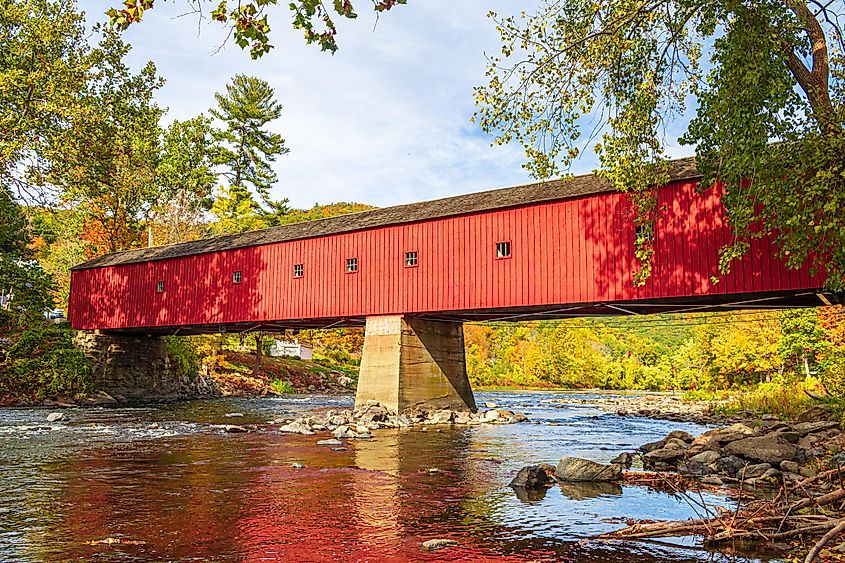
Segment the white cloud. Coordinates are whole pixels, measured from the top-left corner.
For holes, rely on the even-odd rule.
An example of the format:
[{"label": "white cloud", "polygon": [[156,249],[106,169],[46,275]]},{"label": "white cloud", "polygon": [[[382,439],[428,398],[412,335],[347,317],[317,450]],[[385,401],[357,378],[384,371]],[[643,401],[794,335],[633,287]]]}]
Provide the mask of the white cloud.
[{"label": "white cloud", "polygon": [[[297,208],[336,201],[356,201],[382,206],[487,189],[531,180],[521,167],[522,153],[519,146],[497,147],[469,120],[474,110],[472,88],[484,80],[484,52],[498,50],[497,35],[486,14],[491,8],[505,14],[516,13],[525,5],[517,0],[482,1],[414,0],[375,19],[368,2],[359,2],[359,19],[340,22],[339,51],[335,56],[305,44],[301,34],[290,27],[287,7],[276,7],[271,14],[273,51],[257,62],[232,43],[216,54],[211,53],[224,39],[223,29],[214,22],[201,24],[198,37],[196,16],[172,17],[188,7],[188,2],[164,2],[145,15],[145,21],[127,31],[126,38],[134,47],[131,57],[136,67],[152,59],[168,82],[157,96],[160,104],[169,108],[168,118],[190,118],[214,105],[213,92],[222,90],[235,73],[253,74],[270,82],[284,106],[283,116],[274,128],[283,135],[291,152],[276,163],[279,180],[273,196],[288,197]],[[89,12],[89,20],[103,20],[103,2],[84,0],[80,5]],[[594,162],[588,157],[575,165],[575,172],[588,172]]]}]

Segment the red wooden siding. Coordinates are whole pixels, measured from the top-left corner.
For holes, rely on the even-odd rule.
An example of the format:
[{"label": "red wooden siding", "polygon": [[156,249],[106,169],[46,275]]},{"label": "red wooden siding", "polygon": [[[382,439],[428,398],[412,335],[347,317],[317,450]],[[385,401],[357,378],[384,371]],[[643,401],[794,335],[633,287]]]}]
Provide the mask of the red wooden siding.
[{"label": "red wooden siding", "polygon": [[[789,272],[777,258],[768,239],[753,242],[751,252],[715,285],[710,277],[717,274],[718,250],[731,237],[716,190],[696,194],[694,181],[679,181],[659,190],[659,216],[655,227],[656,269],[644,287],[632,286],[634,228],[630,220],[631,209],[624,194],[610,193],[334,235],[136,264],[73,270],[70,310],[72,326],[81,329],[107,329],[341,318],[404,313],[440,313],[536,307],[561,308],[570,304],[614,302],[821,288],[822,280],[809,275],[807,269]],[[496,242],[511,242],[511,258],[495,259]],[[405,251],[418,251],[418,267],[405,268]],[[358,272],[346,274],[346,258],[358,259]],[[301,279],[293,276],[294,263],[305,265]],[[232,284],[232,272],[242,271],[243,282]],[[156,293],[156,283],[165,282],[165,292]]]}]

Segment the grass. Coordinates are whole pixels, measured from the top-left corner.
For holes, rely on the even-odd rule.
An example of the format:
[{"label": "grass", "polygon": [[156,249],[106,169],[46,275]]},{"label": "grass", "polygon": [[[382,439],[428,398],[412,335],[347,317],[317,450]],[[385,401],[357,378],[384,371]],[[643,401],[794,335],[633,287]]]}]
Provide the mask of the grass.
[{"label": "grass", "polygon": [[748,412],[756,415],[771,414],[786,419],[793,418],[804,411],[823,402],[812,396],[824,396],[825,392],[818,381],[812,378],[796,382],[779,381],[759,384],[745,389],[713,391],[704,390],[688,391],[683,394],[683,400],[708,401],[720,401],[720,404],[714,405],[715,412],[727,415],[732,415]]}]

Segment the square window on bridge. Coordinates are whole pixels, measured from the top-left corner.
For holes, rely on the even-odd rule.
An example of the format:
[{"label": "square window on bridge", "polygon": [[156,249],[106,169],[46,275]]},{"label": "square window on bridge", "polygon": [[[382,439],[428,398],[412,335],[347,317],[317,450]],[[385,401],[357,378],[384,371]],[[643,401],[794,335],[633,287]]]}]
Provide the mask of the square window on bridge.
[{"label": "square window on bridge", "polygon": [[418,266],[418,255],[417,251],[410,251],[405,253],[405,267],[414,267]]},{"label": "square window on bridge", "polygon": [[158,281],[156,291],[157,289],[157,293],[163,293],[165,288],[165,286],[164,281]]},{"label": "square window on bridge", "polygon": [[635,240],[641,240],[645,242],[653,242],[655,237],[654,236],[654,232],[653,225],[649,224],[640,224],[635,226]]},{"label": "square window on bridge", "polygon": [[233,283],[238,284],[242,282],[242,272],[240,271],[235,271],[234,270],[232,279]]},{"label": "square window on bridge", "polygon": [[304,265],[302,264],[295,264],[293,268],[293,277],[296,278],[302,278],[304,274]]},{"label": "square window on bridge", "polygon": [[503,259],[511,257],[511,245],[510,241],[506,241],[502,242],[496,242],[496,259]]},{"label": "square window on bridge", "polygon": [[346,273],[354,273],[358,271],[358,263],[357,258],[346,258]]}]

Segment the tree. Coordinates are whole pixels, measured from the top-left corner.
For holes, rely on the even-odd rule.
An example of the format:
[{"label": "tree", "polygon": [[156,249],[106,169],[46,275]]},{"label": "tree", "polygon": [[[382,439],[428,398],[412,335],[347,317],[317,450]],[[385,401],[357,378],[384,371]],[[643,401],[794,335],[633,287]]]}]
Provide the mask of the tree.
[{"label": "tree", "polygon": [[45,157],[48,148],[62,136],[68,123],[79,111],[78,97],[83,90],[91,64],[82,16],[74,11],[75,3],[44,0],[21,0],[14,2],[0,2],[0,132],[0,181],[16,198],[43,203],[53,200],[56,193],[45,189],[39,178],[51,164]]},{"label": "tree", "polygon": [[[220,145],[212,162],[222,168],[222,174],[228,181],[229,187],[219,202],[215,202],[213,212],[219,217],[219,232],[241,232],[254,228],[255,220],[238,221],[238,218],[247,219],[253,215],[269,218],[261,224],[274,223],[274,218],[287,212],[287,200],[273,201],[270,197],[269,190],[278,179],[271,165],[276,158],[289,152],[282,137],[268,129],[269,124],[281,116],[282,105],[276,101],[273,88],[265,81],[259,78],[237,74],[226,88],[226,94],[215,93],[218,107],[211,110],[211,115],[221,121],[225,127],[215,133],[216,140]],[[257,195],[266,208],[255,201],[250,189]]]},{"label": "tree", "polygon": [[196,240],[205,234],[206,228],[204,213],[211,208],[212,202],[211,194],[218,176],[213,170],[212,158],[215,147],[212,128],[208,117],[201,115],[195,118],[182,121],[174,120],[163,134],[160,156],[156,172],[159,189],[159,196],[151,211],[155,244],[166,244]]},{"label": "tree", "polygon": [[233,186],[229,188],[220,185],[211,208],[211,213],[216,219],[212,226],[213,231],[218,234],[227,234],[244,232],[263,228],[266,224],[256,210],[256,205],[248,190],[240,186]]},{"label": "tree", "polygon": [[[236,44],[243,49],[249,48],[252,59],[261,57],[273,48],[269,41],[270,26],[265,11],[268,6],[277,4],[277,0],[238,1],[236,7],[230,8],[226,0],[220,0],[210,15],[213,19],[229,27]],[[335,37],[337,30],[332,13],[344,18],[353,19],[357,18],[351,0],[334,0],[329,9],[323,0],[294,0],[289,5],[293,18],[293,28],[304,32],[306,44],[316,43],[325,51],[335,52],[338,47]],[[145,11],[154,8],[154,0],[124,0],[122,9],[110,8],[107,13],[112,23],[120,29],[124,29],[142,20]],[[373,0],[374,10],[379,13],[389,10],[397,4],[405,4],[407,0]],[[198,2],[191,2],[192,10],[202,17],[202,4]]]},{"label": "tree", "polygon": [[7,325],[7,328],[22,328],[42,319],[43,312],[52,305],[51,291],[53,287],[52,280],[32,258],[32,252],[29,247],[29,230],[26,218],[20,207],[14,199],[8,186],[0,184],[0,325]]},{"label": "tree", "polygon": [[151,61],[139,73],[134,75],[124,60],[130,49],[115,32],[105,30],[99,48],[94,51],[94,75],[88,82],[80,103],[84,110],[72,120],[62,140],[50,149],[50,159],[55,163],[48,180],[62,187],[63,198],[85,212],[84,236],[89,243],[90,252],[95,255],[139,246],[147,215],[160,197],[156,175],[161,134],[159,122],[163,112],[152,100],[153,94],[163,83]]},{"label": "tree", "polygon": [[[702,190],[721,182],[725,189],[724,201],[735,238],[721,250],[720,271],[729,271],[732,260],[746,253],[753,238],[773,235],[786,262],[794,268],[809,259],[813,267],[825,272],[831,289],[845,288],[845,139],[845,43],[838,22],[843,13],[842,3],[766,0],[755,2],[684,0],[613,0],[598,3],[585,0],[543,0],[536,14],[503,18],[491,13],[502,39],[502,55],[490,59],[487,84],[476,89],[478,122],[501,143],[516,141],[524,146],[530,172],[539,177],[552,176],[572,162],[584,148],[583,129],[589,124],[588,142],[601,135],[594,147],[601,164],[600,173],[619,189],[631,192],[639,223],[651,224],[657,211],[654,187],[667,181],[665,145],[667,126],[683,114],[690,102],[695,104],[695,114],[680,142],[695,145]],[[645,237],[637,241],[637,254],[641,262],[636,282],[642,283],[651,270],[651,242]]]}]

